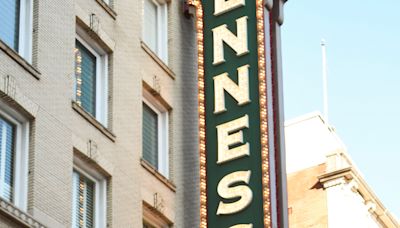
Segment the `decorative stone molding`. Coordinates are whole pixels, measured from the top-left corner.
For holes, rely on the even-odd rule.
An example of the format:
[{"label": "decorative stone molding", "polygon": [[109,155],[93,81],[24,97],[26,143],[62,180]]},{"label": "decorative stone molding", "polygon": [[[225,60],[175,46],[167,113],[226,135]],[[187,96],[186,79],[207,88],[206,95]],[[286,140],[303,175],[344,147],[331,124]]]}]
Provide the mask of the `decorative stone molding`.
[{"label": "decorative stone molding", "polygon": [[[90,157],[88,153],[81,151],[74,147],[73,151],[74,153],[73,162],[74,160],[74,165],[76,165],[81,168],[84,167],[88,168],[90,171],[95,170],[97,174],[102,175],[98,178],[108,178],[112,177],[112,175],[114,168],[111,163],[110,163],[99,155],[94,159]],[[97,176],[93,174],[92,176]],[[92,172],[87,171],[90,173]]]},{"label": "decorative stone molding", "polygon": [[27,97],[19,88],[17,82],[14,77],[10,75],[5,75],[7,76],[0,76],[0,98],[1,98],[8,103],[15,106],[15,108],[27,114],[31,117],[36,117],[39,109],[39,106]]},{"label": "decorative stone molding", "polygon": [[357,182],[353,179],[352,181],[351,179],[351,181],[347,183],[347,186],[349,190],[355,193],[358,193],[359,186]]},{"label": "decorative stone molding", "polygon": [[8,202],[0,198],[0,213],[4,213],[7,216],[11,218],[16,220],[16,222],[20,223],[26,227],[42,228],[46,228],[46,226],[42,224],[38,221],[33,218],[33,217],[17,208],[15,206]]},{"label": "decorative stone molding", "polygon": [[153,224],[161,227],[165,227],[167,226],[169,227],[173,225],[173,222],[164,214],[156,208],[152,206],[152,205],[145,201],[143,201],[143,215],[144,219]]},{"label": "decorative stone molding", "polygon": [[329,180],[323,183],[324,190],[325,189],[329,188],[339,185],[343,185],[347,182],[346,181],[344,178],[341,178],[337,179]]},{"label": "decorative stone molding", "polygon": [[352,173],[352,171],[353,171],[351,167],[346,167],[348,168],[339,169],[334,171],[328,172],[319,176],[318,177],[319,181],[324,184],[324,183],[335,180],[339,179],[343,179],[345,182],[343,183],[347,183],[348,181],[353,179],[354,177]]},{"label": "decorative stone molding", "polygon": [[[273,10],[275,17],[276,21],[281,25],[283,24],[284,18],[283,6],[284,4],[287,0],[273,0]],[[267,2],[268,4],[268,1]]]},{"label": "decorative stone molding", "polygon": [[372,201],[367,201],[366,200],[365,205],[367,209],[370,213],[374,213],[376,211],[377,207],[376,203]]},{"label": "decorative stone molding", "polygon": [[272,11],[273,5],[273,0],[266,0],[264,1],[265,3],[266,8],[270,11],[271,9]]},{"label": "decorative stone molding", "polygon": [[72,137],[74,156],[80,158],[80,160],[84,161],[89,164],[91,164],[105,176],[112,176],[113,174],[114,168],[113,164],[104,157],[101,152],[99,147],[96,142],[91,139],[86,139],[82,136],[74,134],[73,133]]},{"label": "decorative stone molding", "polygon": [[155,194],[154,192],[153,199],[153,207],[160,212],[164,214],[165,208],[165,203],[163,198],[161,194],[157,192]]},{"label": "decorative stone molding", "polygon": [[76,4],[75,6],[76,20],[78,27],[79,25],[78,29],[82,29],[95,41],[99,43],[104,50],[108,52],[112,52],[115,48],[115,42],[107,32],[102,28],[101,23],[99,19],[97,19],[96,20],[97,16],[93,16],[93,12],[88,13]]},{"label": "decorative stone molding", "polygon": [[372,214],[376,215],[379,220],[381,220],[385,227],[395,228],[396,227],[400,227],[400,224],[396,220],[387,210],[374,193],[369,187],[362,177],[357,169],[353,167],[351,161],[347,160],[350,167],[340,169],[333,171],[327,171],[327,173],[323,174],[318,177],[319,181],[325,189],[341,185],[351,191],[355,193],[360,195],[364,200],[366,209]]},{"label": "decorative stone molding", "polygon": [[96,142],[93,140],[89,140],[87,143],[87,149],[89,157],[90,158],[97,162],[98,155],[97,151],[98,147]]},{"label": "decorative stone molding", "polygon": [[98,34],[100,25],[100,20],[98,16],[94,13],[91,13],[90,16],[90,24],[89,26],[91,30],[97,34]]},{"label": "decorative stone molding", "polygon": [[172,106],[164,99],[163,98],[160,93],[161,91],[161,87],[158,92],[154,87],[153,89],[154,84],[154,80],[153,83],[153,85],[151,86],[144,81],[143,82],[143,91],[145,95],[145,93],[149,93],[158,101],[156,102],[160,102],[162,106],[166,108],[168,110],[172,110]]}]

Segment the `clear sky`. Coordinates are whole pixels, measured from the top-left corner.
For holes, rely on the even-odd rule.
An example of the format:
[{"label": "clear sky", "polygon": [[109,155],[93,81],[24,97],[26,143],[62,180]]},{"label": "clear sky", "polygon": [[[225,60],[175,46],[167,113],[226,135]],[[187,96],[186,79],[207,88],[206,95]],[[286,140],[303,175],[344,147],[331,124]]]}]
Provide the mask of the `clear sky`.
[{"label": "clear sky", "polygon": [[327,46],[327,51],[329,91],[329,122],[335,127],[338,134],[346,145],[349,153],[370,186],[388,209],[400,220],[400,58],[400,0],[289,0],[285,6],[285,19],[282,32],[285,116],[286,120],[314,111],[323,111],[321,50],[320,43],[322,38],[326,40]]}]

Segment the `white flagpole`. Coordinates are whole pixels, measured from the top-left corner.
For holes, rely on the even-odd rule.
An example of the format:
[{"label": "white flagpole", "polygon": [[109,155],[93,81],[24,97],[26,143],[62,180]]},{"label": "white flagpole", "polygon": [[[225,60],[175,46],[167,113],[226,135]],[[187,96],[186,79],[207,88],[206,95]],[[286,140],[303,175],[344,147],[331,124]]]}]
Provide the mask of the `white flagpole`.
[{"label": "white flagpole", "polygon": [[322,39],[321,41],[322,57],[322,65],[323,83],[323,98],[324,118],[327,124],[328,122],[329,124],[328,113],[328,87],[327,68],[326,49],[326,45],[325,40]]}]

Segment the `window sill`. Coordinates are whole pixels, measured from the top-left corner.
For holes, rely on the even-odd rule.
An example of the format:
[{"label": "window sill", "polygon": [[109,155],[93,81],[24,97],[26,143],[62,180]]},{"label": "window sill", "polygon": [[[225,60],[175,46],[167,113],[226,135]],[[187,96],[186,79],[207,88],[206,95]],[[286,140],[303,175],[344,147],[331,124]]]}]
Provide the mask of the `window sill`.
[{"label": "window sill", "polygon": [[45,228],[45,226],[33,218],[33,217],[17,208],[12,204],[1,198],[0,199],[0,212],[3,216],[4,215],[12,220],[16,220],[14,221],[22,226],[20,227],[32,227]]},{"label": "window sill", "polygon": [[176,188],[175,184],[171,181],[167,179],[167,178],[157,171],[157,169],[155,168],[150,164],[142,158],[140,160],[141,165],[154,176],[169,188],[174,192],[176,192]]},{"label": "window sill", "polygon": [[100,7],[101,5],[103,9],[115,20],[117,15],[115,11],[106,3],[102,0],[95,0],[99,5],[100,3]]},{"label": "window sill", "polygon": [[164,61],[159,58],[156,53],[154,53],[142,40],[141,42],[141,46],[144,51],[152,58],[153,58],[158,65],[173,79],[175,80],[176,75],[175,74],[164,62]]},{"label": "window sill", "polygon": [[4,42],[0,40],[0,49],[2,50],[15,61],[21,66],[34,77],[39,80],[40,78],[41,73],[29,63],[24,59],[16,52],[11,48],[7,46]]},{"label": "window sill", "polygon": [[101,132],[108,138],[113,142],[115,142],[116,137],[110,130],[105,127],[99,122],[91,115],[88,113],[80,106],[74,101],[72,101],[72,108],[78,113],[95,127]]}]

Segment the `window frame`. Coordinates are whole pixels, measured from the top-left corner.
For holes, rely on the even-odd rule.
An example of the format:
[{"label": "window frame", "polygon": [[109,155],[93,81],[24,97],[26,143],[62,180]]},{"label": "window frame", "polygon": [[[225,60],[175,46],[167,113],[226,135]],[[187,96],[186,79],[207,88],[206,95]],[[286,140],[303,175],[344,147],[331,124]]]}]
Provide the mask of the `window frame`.
[{"label": "window frame", "polygon": [[25,212],[27,211],[28,193],[28,182],[29,142],[29,121],[17,112],[12,109],[0,100],[0,117],[4,119],[14,125],[15,129],[14,149],[13,180],[14,185],[13,187],[12,196],[13,200],[10,202],[18,208]]},{"label": "window frame", "polygon": [[147,20],[146,19],[145,1],[151,1],[156,7],[156,15],[157,15],[155,28],[157,32],[156,37],[156,44],[155,51],[149,44],[145,37],[146,30],[146,26],[143,26],[142,37],[144,42],[164,63],[168,64],[168,4],[166,1],[150,0],[143,0],[143,21]]},{"label": "window frame", "polygon": [[[74,164],[72,172],[72,179],[73,181],[73,176],[75,172],[83,176],[93,182],[95,186],[94,189],[94,196],[95,194],[94,201],[94,228],[100,228],[107,227],[107,179],[95,171],[85,166],[84,162],[74,158]],[[72,221],[71,219],[72,225],[75,224],[76,219],[74,211],[76,207],[75,202],[75,191],[72,181]]]},{"label": "window frame", "polygon": [[32,63],[32,41],[33,33],[32,35],[33,29],[33,1],[35,0],[21,0],[20,4],[19,27],[19,38],[18,51],[19,55],[23,57],[25,59],[30,63]]},{"label": "window frame", "polygon": [[[94,41],[86,34],[82,31],[78,29],[78,32],[76,36],[75,40],[82,44],[88,51],[96,57],[96,85],[95,117],[89,113],[92,116],[105,127],[108,127],[108,102],[109,88],[108,83],[109,77],[108,72],[109,68],[108,64],[108,58],[109,54]],[[74,99],[76,102],[76,75],[74,75]],[[74,47],[76,49],[76,43]]]},{"label": "window frame", "polygon": [[[146,105],[157,114],[158,144],[157,146],[158,150],[158,167],[154,167],[158,172],[168,179],[169,177],[169,155],[170,157],[169,150],[169,112],[167,108],[166,108],[150,94],[146,91],[143,97],[143,104],[147,104]],[[143,114],[143,105],[142,106],[142,116]],[[143,131],[143,125],[142,128]]]}]

